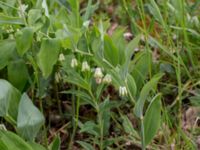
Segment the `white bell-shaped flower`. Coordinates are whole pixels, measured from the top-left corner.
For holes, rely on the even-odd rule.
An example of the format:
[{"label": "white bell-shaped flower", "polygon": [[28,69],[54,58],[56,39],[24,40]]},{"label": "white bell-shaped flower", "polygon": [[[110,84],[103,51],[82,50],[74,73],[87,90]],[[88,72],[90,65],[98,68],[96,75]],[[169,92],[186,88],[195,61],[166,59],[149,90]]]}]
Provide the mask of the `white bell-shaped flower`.
[{"label": "white bell-shaped flower", "polygon": [[101,68],[99,68],[99,67],[95,69],[94,77],[97,78],[102,78],[103,76],[103,74]]},{"label": "white bell-shaped flower", "polygon": [[120,86],[119,89],[119,95],[122,96],[126,96],[128,94],[127,90],[125,86]]},{"label": "white bell-shaped flower", "polygon": [[87,61],[85,61],[82,63],[82,67],[81,71],[85,72],[86,71],[90,71],[90,66],[89,66]]},{"label": "white bell-shaped flower", "polygon": [[64,61],[65,59],[65,57],[63,53],[62,52],[59,56],[59,61]]},{"label": "white bell-shaped flower", "polygon": [[73,58],[71,61],[71,67],[74,68],[77,66],[78,66],[78,62],[76,58]]}]

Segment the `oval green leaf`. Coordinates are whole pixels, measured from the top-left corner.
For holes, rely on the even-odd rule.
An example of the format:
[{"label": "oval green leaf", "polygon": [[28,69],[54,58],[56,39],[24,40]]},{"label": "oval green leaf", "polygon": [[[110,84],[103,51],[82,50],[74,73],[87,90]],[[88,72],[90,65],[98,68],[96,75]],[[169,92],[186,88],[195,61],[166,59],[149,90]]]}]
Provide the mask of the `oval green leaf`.
[{"label": "oval green leaf", "polygon": [[161,119],[161,94],[157,94],[153,99],[148,107],[148,108],[145,114],[144,121],[144,130],[145,140],[145,144],[146,146],[150,143],[157,132],[158,128],[159,130]]},{"label": "oval green leaf", "polygon": [[56,64],[58,57],[60,49],[60,44],[59,40],[55,39],[43,39],[40,51],[38,54],[38,64],[41,70],[44,77],[47,78],[51,73],[53,69],[53,66]]},{"label": "oval green leaf", "polygon": [[44,117],[42,113],[34,106],[31,100],[28,96],[28,95],[24,93],[21,98],[19,105],[19,109],[17,121],[17,130],[20,135],[24,138],[30,141],[33,141],[37,134],[44,122]]}]

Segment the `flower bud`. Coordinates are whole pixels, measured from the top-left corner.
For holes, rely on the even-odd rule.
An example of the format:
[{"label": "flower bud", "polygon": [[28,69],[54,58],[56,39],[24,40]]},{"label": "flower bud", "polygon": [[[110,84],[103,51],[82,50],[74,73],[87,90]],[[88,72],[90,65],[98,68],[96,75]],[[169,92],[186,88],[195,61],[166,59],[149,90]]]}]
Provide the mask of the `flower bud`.
[{"label": "flower bud", "polygon": [[85,71],[90,71],[90,67],[87,62],[88,61],[84,61],[82,64],[82,69],[80,70],[84,72]]},{"label": "flower bud", "polygon": [[103,76],[103,74],[101,68],[96,68],[95,70],[94,77],[97,78],[102,78]]},{"label": "flower bud", "polygon": [[111,83],[112,82],[112,78],[110,74],[105,74],[107,75],[103,78],[103,82],[107,84]]},{"label": "flower bud", "polygon": [[71,67],[73,68],[79,65],[78,64],[78,63],[76,58],[73,58],[71,61]]},{"label": "flower bud", "polygon": [[94,74],[94,78],[95,78],[97,84],[100,84],[102,81],[103,74],[101,68],[97,67],[95,70]]},{"label": "flower bud", "polygon": [[65,59],[65,57],[63,53],[62,52],[59,56],[59,61],[64,61]]},{"label": "flower bud", "polygon": [[120,86],[119,89],[119,95],[122,96],[126,96],[128,94],[127,90],[125,86]]}]

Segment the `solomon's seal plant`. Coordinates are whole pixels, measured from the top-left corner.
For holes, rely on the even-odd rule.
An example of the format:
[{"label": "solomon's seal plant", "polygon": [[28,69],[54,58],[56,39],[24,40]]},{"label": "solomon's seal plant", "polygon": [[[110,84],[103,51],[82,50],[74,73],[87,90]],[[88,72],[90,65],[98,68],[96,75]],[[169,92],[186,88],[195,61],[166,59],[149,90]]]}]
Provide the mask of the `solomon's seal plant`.
[{"label": "solomon's seal plant", "polygon": [[70,150],[74,149],[95,150],[103,150],[168,149],[183,149],[194,150],[199,149],[199,138],[200,132],[199,128],[200,70],[200,22],[199,1],[189,0],[131,0],[41,0],[0,0],[0,7],[0,131],[0,150]]}]

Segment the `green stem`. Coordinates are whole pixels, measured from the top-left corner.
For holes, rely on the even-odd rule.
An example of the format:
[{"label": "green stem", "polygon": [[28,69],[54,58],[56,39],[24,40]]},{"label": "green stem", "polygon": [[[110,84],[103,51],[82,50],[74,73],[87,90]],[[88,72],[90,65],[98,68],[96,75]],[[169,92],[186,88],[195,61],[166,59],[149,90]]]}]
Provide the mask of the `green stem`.
[{"label": "green stem", "polygon": [[103,132],[104,126],[103,125],[101,113],[99,112],[99,108],[97,111],[98,117],[99,126],[100,130],[100,147],[99,145],[100,149],[101,150],[103,150]]},{"label": "green stem", "polygon": [[17,122],[8,114],[4,117],[5,119],[5,120],[14,126],[18,125],[17,124]]},{"label": "green stem", "polygon": [[[70,141],[68,149],[72,149],[72,144],[75,136],[76,128],[76,121],[74,119],[76,118],[76,114],[74,113],[76,113],[76,109],[75,104],[76,106],[75,99],[75,95],[72,95],[72,125],[73,129]],[[75,86],[73,84],[72,86],[73,92],[75,90]]]},{"label": "green stem", "polygon": [[142,150],[145,150],[146,149],[145,146],[146,148],[145,143],[145,139],[144,126],[143,116],[140,118],[141,122],[141,130],[142,144]]},{"label": "green stem", "polygon": [[[48,148],[48,142],[47,133],[47,129],[45,125],[46,124],[43,124],[44,134],[43,139],[44,137],[44,143],[46,148]],[[44,112],[43,107],[42,100],[43,99],[39,98],[40,111],[41,111],[43,115]]]},{"label": "green stem", "polygon": [[57,102],[59,113],[62,117],[63,114],[61,104],[61,100],[59,99],[58,90],[58,84],[55,82],[54,86],[55,84],[55,90]]},{"label": "green stem", "polygon": [[[78,95],[77,99],[76,108],[76,122],[75,127],[77,130],[78,125],[79,113],[80,101],[80,97]],[[78,86],[78,91],[80,91],[80,88]]]}]

